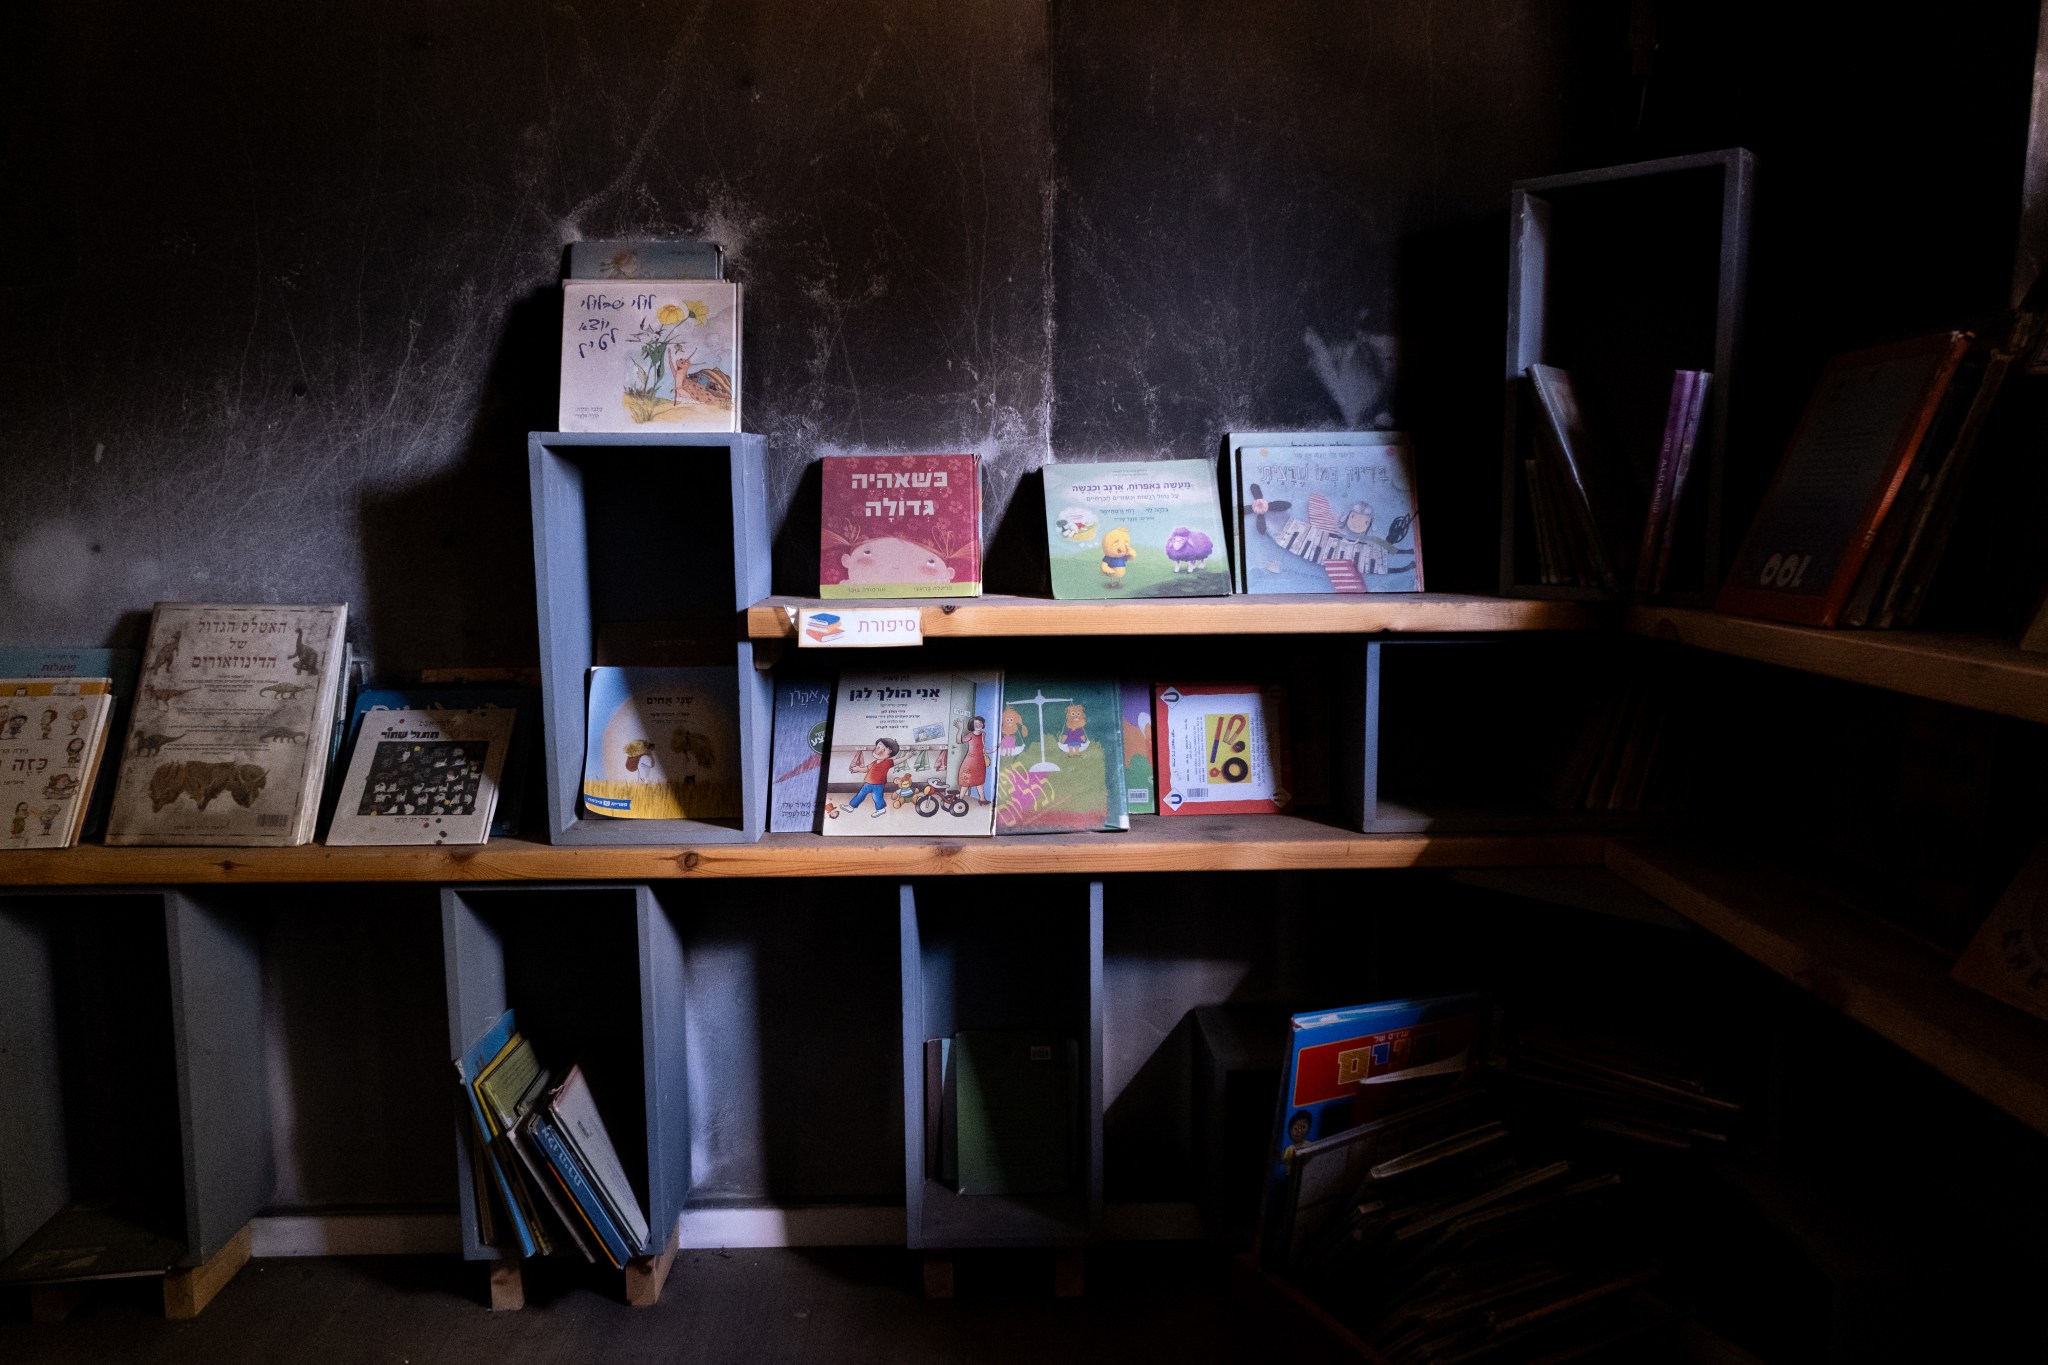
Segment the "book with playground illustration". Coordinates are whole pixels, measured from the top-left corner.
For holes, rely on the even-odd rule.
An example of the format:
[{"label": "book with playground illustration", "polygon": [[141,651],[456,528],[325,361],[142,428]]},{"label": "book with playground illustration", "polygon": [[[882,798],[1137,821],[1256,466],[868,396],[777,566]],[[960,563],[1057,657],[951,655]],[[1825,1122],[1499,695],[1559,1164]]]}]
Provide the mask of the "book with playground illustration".
[{"label": "book with playground illustration", "polygon": [[1118,683],[1113,680],[1006,673],[995,750],[998,767],[995,824],[998,835],[1129,829],[1124,782],[1123,724]]},{"label": "book with playground illustration", "polygon": [[850,673],[840,676],[832,710],[829,744],[825,753],[825,793],[821,833],[830,836],[985,836],[992,833],[996,787],[995,733],[1002,702],[1002,674],[991,672]]}]

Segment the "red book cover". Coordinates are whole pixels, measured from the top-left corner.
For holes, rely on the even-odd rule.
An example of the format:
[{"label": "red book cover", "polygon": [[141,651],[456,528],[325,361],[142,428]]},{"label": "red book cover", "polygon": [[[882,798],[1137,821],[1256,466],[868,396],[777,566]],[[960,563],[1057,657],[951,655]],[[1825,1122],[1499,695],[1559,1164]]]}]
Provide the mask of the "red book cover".
[{"label": "red book cover", "polygon": [[1158,767],[1158,810],[1163,815],[1284,813],[1292,803],[1284,689],[1250,684],[1160,684],[1155,691],[1155,749]]},{"label": "red book cover", "polygon": [[981,493],[978,456],[971,454],[829,456],[821,461],[822,489],[820,596],[830,598],[968,597],[981,595]]}]

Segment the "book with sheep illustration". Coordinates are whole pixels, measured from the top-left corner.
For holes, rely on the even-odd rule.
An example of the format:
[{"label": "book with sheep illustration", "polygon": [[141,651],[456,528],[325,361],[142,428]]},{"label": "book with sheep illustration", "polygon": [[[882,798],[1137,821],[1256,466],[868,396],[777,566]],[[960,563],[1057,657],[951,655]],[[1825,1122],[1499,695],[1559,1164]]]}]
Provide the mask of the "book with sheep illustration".
[{"label": "book with sheep illustration", "polygon": [[1142,462],[1046,465],[1044,472],[1052,594],[1058,600],[1231,595],[1227,542],[1212,469],[1207,459]]}]

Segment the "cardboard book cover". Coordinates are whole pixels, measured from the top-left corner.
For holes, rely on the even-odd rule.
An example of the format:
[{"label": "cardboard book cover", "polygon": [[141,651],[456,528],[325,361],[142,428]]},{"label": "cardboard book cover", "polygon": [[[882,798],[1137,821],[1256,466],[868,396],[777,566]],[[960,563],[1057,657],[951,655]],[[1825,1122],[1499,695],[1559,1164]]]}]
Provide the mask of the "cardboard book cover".
[{"label": "cardboard book cover", "polygon": [[558,424],[562,432],[701,431],[740,431],[741,294],[737,283],[709,280],[570,280],[564,281],[564,313]]},{"label": "cardboard book cover", "polygon": [[737,670],[718,666],[674,667],[599,666],[591,668],[582,799],[587,814],[630,819],[724,819],[740,817],[742,804]]},{"label": "cardboard book cover", "polygon": [[0,828],[0,848],[62,848],[77,843],[104,752],[114,700],[110,680],[103,678],[0,678],[0,814],[8,822]]},{"label": "cardboard book cover", "polygon": [[997,749],[996,832],[1002,835],[1075,831],[1127,830],[1120,688],[1116,680],[1005,673]]},{"label": "cardboard book cover", "polygon": [[2048,840],[2036,847],[1953,968],[1954,979],[2044,1019],[2048,1019]]},{"label": "cardboard book cover", "polygon": [[770,760],[769,833],[814,833],[820,818],[825,779],[825,763],[834,680],[829,676],[777,675],[774,688],[774,710]]},{"label": "cardboard book cover", "polygon": [[363,714],[326,841],[329,845],[483,844],[489,837],[518,715],[516,708],[482,707],[374,708]]},{"label": "cardboard book cover", "polygon": [[1001,674],[992,671],[973,673],[934,672],[843,675],[839,681],[830,727],[822,833],[829,836],[985,836],[992,833],[997,770],[989,739],[1001,705]]},{"label": "cardboard book cover", "polygon": [[106,842],[119,845],[295,845],[309,842],[314,832],[337,704],[347,609],[344,605],[296,606],[161,603],[155,608],[136,700],[123,752]]},{"label": "cardboard book cover", "polygon": [[1110,599],[1124,597],[1223,596],[1231,594],[1227,540],[1213,470],[1206,459],[1145,462],[1047,465],[1044,470],[1051,590],[1056,599]]},{"label": "cardboard book cover", "polygon": [[566,278],[576,280],[723,280],[724,267],[723,250],[719,244],[695,239],[654,239],[650,240],[585,240],[568,244]]},{"label": "cardboard book cover", "polygon": [[[428,670],[436,675],[415,688],[366,688],[357,692],[350,703],[340,752],[353,756],[366,716],[379,711],[501,708],[514,715],[511,736],[496,783],[495,809],[487,831],[494,837],[512,837],[518,834],[527,773],[538,757],[535,752],[540,704],[537,677],[531,682],[516,676],[520,670],[496,670],[498,676],[467,681],[472,675],[460,670]],[[348,771],[341,769],[341,781],[329,782],[326,817],[331,830],[333,811],[339,807]],[[482,685],[486,682],[518,685]]]},{"label": "cardboard book cover", "polygon": [[822,495],[820,570],[820,595],[830,599],[980,596],[982,579],[982,500],[978,456],[971,454],[839,455],[820,460]]},{"label": "cardboard book cover", "polygon": [[1154,743],[1158,769],[1158,810],[1163,815],[1284,813],[1293,803],[1287,733],[1285,691],[1282,687],[1245,684],[1161,684],[1155,688]]},{"label": "cardboard book cover", "polygon": [[1236,534],[1242,544],[1243,584],[1249,593],[1310,594],[1422,591],[1424,574],[1413,451],[1399,433],[1365,433],[1376,438],[1373,443],[1313,445],[1250,445],[1237,450]]},{"label": "cardboard book cover", "polygon": [[1130,815],[1153,814],[1157,812],[1156,767],[1154,748],[1153,688],[1149,682],[1125,680],[1119,684],[1124,758],[1125,804]]},{"label": "cardboard book cover", "polygon": [[956,1070],[957,1192],[964,1195],[1011,1195],[1062,1192],[1074,1186],[1079,1135],[1079,1067],[1076,1041],[1047,1032],[1012,1030],[965,1030],[955,1036],[952,1057]]}]

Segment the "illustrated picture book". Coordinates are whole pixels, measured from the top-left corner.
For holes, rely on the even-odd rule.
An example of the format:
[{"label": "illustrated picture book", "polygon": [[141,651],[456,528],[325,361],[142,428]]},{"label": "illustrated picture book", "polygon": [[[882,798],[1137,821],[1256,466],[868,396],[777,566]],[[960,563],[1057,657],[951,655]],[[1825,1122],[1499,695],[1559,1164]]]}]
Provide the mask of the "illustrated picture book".
[{"label": "illustrated picture book", "polygon": [[[522,669],[466,670],[424,670],[420,686],[401,688],[363,688],[351,700],[343,751],[352,755],[365,718],[374,711],[500,708],[514,714],[511,736],[496,784],[495,812],[489,823],[489,834],[496,837],[517,836],[528,771],[537,758],[535,740],[540,709],[537,673],[529,678]],[[329,782],[329,824],[340,799],[340,781]]]},{"label": "illustrated picture book", "polygon": [[982,499],[978,456],[971,454],[827,456],[820,461],[822,492],[820,567],[820,595],[827,598],[978,597],[982,581]]},{"label": "illustrated picture book", "polygon": [[645,240],[585,240],[568,244],[565,277],[572,280],[723,280],[724,271],[723,249],[719,244],[695,239],[653,239]]},{"label": "illustrated picture book", "polygon": [[[113,748],[126,733],[137,681],[140,654],[133,649],[0,646],[0,678],[51,680],[59,678],[106,679],[113,699],[108,731],[108,746]],[[104,830],[113,794],[118,763],[101,762],[93,782],[81,835],[94,838]]]},{"label": "illustrated picture book", "polygon": [[1149,682],[1125,680],[1119,684],[1125,771],[1124,777],[1126,810],[1132,815],[1156,813],[1156,768],[1154,754],[1153,688]]},{"label": "illustrated picture book", "polygon": [[740,430],[741,293],[739,284],[712,280],[569,280],[564,281],[564,314],[558,425],[563,432],[627,432],[645,430],[736,432]]},{"label": "illustrated picture book", "polygon": [[0,820],[0,848],[63,848],[76,843],[82,831],[108,735],[113,704],[110,680],[103,678],[0,678]]},{"label": "illustrated picture book", "polygon": [[829,716],[835,680],[829,675],[784,674],[779,671],[775,680],[773,729],[770,760],[769,832],[815,832],[824,788]]},{"label": "illustrated picture book", "polygon": [[1002,676],[994,671],[973,673],[934,672],[842,675],[834,701],[826,763],[826,794],[821,832],[827,835],[987,836],[992,832],[996,789],[996,757],[992,740],[1001,711]]},{"label": "illustrated picture book", "polygon": [[1243,684],[1161,684],[1155,688],[1154,748],[1158,771],[1158,811],[1163,815],[1284,813],[1292,803],[1284,688]]},{"label": "illustrated picture book", "polygon": [[717,666],[599,666],[591,668],[582,799],[587,814],[633,819],[727,819],[740,817],[742,804],[736,669]]},{"label": "illustrated picture book", "polygon": [[1003,680],[1003,705],[996,731],[997,778],[995,827],[998,834],[1128,829],[1124,789],[1123,725],[1119,684],[1115,680],[1026,673],[1005,673]]},{"label": "illustrated picture book", "polygon": [[1241,444],[1233,450],[1234,483],[1233,534],[1239,547],[1239,587],[1249,593],[1308,594],[1422,591],[1424,576],[1413,451],[1402,433],[1323,433],[1320,444]]},{"label": "illustrated picture book", "polygon": [[1058,599],[1110,599],[1122,597],[1218,596],[1231,594],[1228,544],[1213,471],[1206,459],[1049,465],[1043,469],[1052,596]]},{"label": "illustrated picture book", "polygon": [[501,782],[519,714],[515,707],[475,706],[471,707],[373,707],[362,714],[326,842],[331,845],[478,844],[487,841],[501,794]]},{"label": "illustrated picture book", "polygon": [[161,603],[155,608],[105,841],[117,845],[298,845],[313,838],[337,708],[347,610],[343,605],[291,606]]}]

